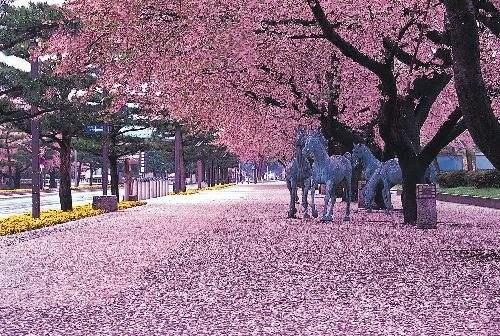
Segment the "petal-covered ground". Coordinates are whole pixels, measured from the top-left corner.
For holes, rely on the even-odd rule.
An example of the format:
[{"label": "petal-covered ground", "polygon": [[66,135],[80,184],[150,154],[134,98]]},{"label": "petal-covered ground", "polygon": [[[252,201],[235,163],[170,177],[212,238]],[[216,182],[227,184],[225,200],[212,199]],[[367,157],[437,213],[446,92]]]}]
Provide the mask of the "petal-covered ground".
[{"label": "petal-covered ground", "polygon": [[151,201],[147,206],[8,237],[0,238],[0,335],[380,335],[498,335],[500,330],[500,211],[438,202],[439,222],[438,229],[425,231],[401,225],[399,212],[389,216],[379,212],[370,214],[354,209],[351,222],[342,222],[344,204],[337,203],[335,222],[327,224],[314,220],[285,220],[288,199],[286,188],[281,184],[236,186],[226,190],[186,196],[172,196]]}]

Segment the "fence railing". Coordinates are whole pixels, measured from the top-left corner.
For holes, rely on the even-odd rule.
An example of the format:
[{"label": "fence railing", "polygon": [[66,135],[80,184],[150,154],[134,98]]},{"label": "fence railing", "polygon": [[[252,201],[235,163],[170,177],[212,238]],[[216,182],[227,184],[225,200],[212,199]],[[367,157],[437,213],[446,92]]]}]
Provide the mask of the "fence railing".
[{"label": "fence railing", "polygon": [[169,180],[165,178],[149,178],[145,179],[133,179],[128,183],[124,183],[124,200],[145,200],[153,198],[161,197],[165,196],[169,194]]}]

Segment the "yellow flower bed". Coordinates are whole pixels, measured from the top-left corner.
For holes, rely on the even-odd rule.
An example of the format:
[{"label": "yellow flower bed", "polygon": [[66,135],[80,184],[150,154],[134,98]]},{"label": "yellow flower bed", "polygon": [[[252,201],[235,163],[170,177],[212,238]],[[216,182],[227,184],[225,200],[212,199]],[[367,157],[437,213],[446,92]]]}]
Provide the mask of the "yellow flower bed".
[{"label": "yellow flower bed", "polygon": [[232,183],[230,184],[220,185],[216,185],[211,187],[207,187],[200,189],[189,189],[184,192],[179,193],[173,195],[191,195],[196,194],[202,191],[215,190],[219,190],[227,188],[236,184]]},{"label": "yellow flower bed", "polygon": [[24,193],[28,193],[32,191],[31,189],[3,189],[5,190],[0,190],[0,194],[11,194]]},{"label": "yellow flower bed", "polygon": [[[96,210],[92,209],[92,204],[80,206],[74,207],[72,211],[65,212],[60,210],[48,210],[41,212],[40,219],[34,219],[31,217],[31,213],[27,213],[19,215],[14,215],[0,220],[0,236],[3,236],[40,228],[52,226],[88,217],[100,215],[105,212],[102,210]],[[120,202],[118,206],[119,209],[125,209],[146,204],[146,202],[140,202],[129,201],[127,202]]]},{"label": "yellow flower bed", "polygon": [[123,201],[118,204],[118,209],[121,210],[139,206],[146,205],[146,202],[142,201]]}]

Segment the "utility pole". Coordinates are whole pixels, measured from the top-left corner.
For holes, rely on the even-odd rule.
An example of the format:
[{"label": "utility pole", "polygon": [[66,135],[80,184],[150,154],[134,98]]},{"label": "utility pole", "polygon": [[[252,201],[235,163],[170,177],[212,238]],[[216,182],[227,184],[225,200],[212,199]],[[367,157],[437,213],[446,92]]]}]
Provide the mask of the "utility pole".
[{"label": "utility pole", "polygon": [[[31,111],[32,115],[31,122],[31,131],[32,139],[31,143],[32,157],[32,217],[36,219],[40,217],[40,145],[39,141],[40,135],[40,122],[38,116],[38,108],[35,104],[31,104]],[[38,78],[39,70],[39,63],[38,56],[32,56],[31,63],[31,78],[34,82]]]}]

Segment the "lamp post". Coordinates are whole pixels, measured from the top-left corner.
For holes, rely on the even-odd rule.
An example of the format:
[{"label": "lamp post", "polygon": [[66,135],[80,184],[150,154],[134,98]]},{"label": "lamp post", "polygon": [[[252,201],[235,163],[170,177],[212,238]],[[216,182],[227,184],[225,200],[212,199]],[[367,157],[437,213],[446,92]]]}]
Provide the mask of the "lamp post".
[{"label": "lamp post", "polygon": [[[40,218],[40,147],[39,139],[40,137],[40,122],[38,116],[38,107],[33,103],[31,106],[31,112],[32,116],[31,121],[31,130],[32,140],[31,142],[32,158],[32,217],[36,219]],[[31,73],[30,71],[31,78],[34,82],[38,78],[39,70],[39,63],[38,56],[33,55],[31,59]]]}]

